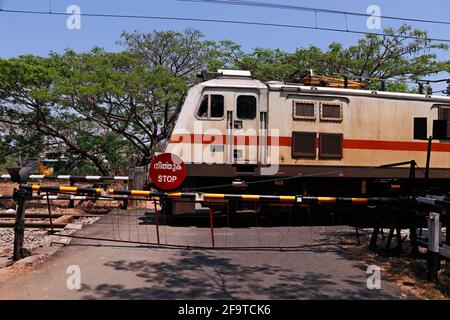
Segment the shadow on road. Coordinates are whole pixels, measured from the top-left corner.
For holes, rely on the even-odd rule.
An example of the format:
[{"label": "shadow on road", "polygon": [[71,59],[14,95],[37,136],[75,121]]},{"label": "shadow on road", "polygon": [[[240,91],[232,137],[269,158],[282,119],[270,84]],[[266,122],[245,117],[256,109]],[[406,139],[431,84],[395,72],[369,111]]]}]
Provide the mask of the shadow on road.
[{"label": "shadow on road", "polygon": [[[228,257],[223,257],[208,252],[183,250],[173,254],[167,262],[150,262],[145,260],[131,261],[121,260],[106,262],[105,266],[125,273],[124,276],[130,277],[130,273],[144,281],[148,286],[129,289],[125,285],[101,284],[94,287],[85,285],[81,290],[84,294],[83,299],[253,299],[389,299],[394,297],[379,291],[375,292],[367,289],[365,284],[366,280],[363,275],[357,275],[353,278],[340,278],[333,274],[325,274],[320,272],[302,271],[301,260],[296,270],[275,265],[262,264],[250,266],[243,263],[237,263]],[[319,248],[315,254],[321,253]]]}]

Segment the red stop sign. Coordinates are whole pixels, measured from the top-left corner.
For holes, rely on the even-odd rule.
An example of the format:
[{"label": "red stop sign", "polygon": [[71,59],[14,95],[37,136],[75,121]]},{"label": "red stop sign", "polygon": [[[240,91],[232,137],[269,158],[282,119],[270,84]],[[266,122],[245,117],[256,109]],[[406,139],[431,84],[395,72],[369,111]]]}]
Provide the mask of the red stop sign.
[{"label": "red stop sign", "polygon": [[186,176],[186,167],[183,161],[177,156],[173,154],[169,153],[165,153],[155,157],[152,161],[150,165],[149,174],[152,181],[154,185],[158,188],[162,190],[172,190],[178,188],[183,182]]}]

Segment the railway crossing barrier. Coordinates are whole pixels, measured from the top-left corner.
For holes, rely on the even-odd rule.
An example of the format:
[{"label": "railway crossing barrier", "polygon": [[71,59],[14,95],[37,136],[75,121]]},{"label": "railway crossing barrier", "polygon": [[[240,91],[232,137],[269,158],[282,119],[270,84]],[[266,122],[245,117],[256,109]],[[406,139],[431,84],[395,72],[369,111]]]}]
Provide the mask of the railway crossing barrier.
[{"label": "railway crossing barrier", "polygon": [[[13,198],[17,201],[16,224],[20,227],[15,228],[17,236],[15,242],[16,253],[14,257],[17,260],[24,256],[20,251],[23,247],[24,209],[27,202],[33,200],[45,200],[48,204],[50,200],[86,200],[103,201],[140,200],[153,201],[155,210],[154,220],[156,229],[156,245],[161,245],[159,230],[159,223],[157,201],[163,201],[167,199],[185,199],[183,200],[209,205],[209,224],[212,248],[221,249],[216,245],[214,229],[214,213],[211,204],[218,203],[224,199],[257,202],[276,203],[303,204],[345,204],[358,205],[398,203],[400,199],[394,198],[357,198],[335,197],[320,197],[284,195],[263,195],[241,194],[196,193],[194,192],[170,192],[139,190],[88,188],[73,186],[56,186],[54,185],[44,186],[33,184],[26,184],[22,183],[19,188],[15,192]],[[50,208],[49,204],[49,215],[51,218]]]},{"label": "railway crossing barrier", "polygon": [[65,186],[22,185],[21,189],[39,192],[60,193],[71,193],[102,196],[109,195],[132,196],[138,196],[150,198],[188,199],[197,202],[220,200],[237,200],[257,202],[270,202],[316,204],[348,204],[359,205],[382,204],[398,204],[404,202],[405,199],[394,197],[374,197],[364,198],[342,197],[321,197],[297,195],[269,195],[210,193],[182,192],[168,192],[140,190],[123,190],[110,188],[106,190],[101,188],[85,188]]},{"label": "railway crossing barrier", "polygon": [[[27,179],[28,181],[37,180],[59,180],[63,181],[86,182],[97,182],[118,181],[127,182],[131,179],[127,176],[87,176],[65,175],[56,175],[52,176],[40,175],[29,175]],[[10,173],[0,175],[0,179],[5,180],[12,180]]]},{"label": "railway crossing barrier", "polygon": [[[26,203],[31,200],[69,200],[120,201],[127,200],[150,201],[154,203],[154,219],[156,231],[156,245],[162,245],[160,239],[158,210],[156,201],[163,201],[167,199],[183,199],[190,202],[208,204],[219,203],[224,200],[234,200],[256,202],[264,202],[273,204],[308,205],[333,205],[343,204],[361,206],[374,205],[391,206],[404,205],[422,207],[422,213],[434,211],[429,216],[428,224],[429,236],[427,265],[430,282],[436,278],[439,267],[440,257],[450,258],[450,243],[448,210],[450,206],[450,202],[447,196],[391,197],[369,197],[363,198],[341,197],[321,197],[297,195],[268,195],[246,194],[210,193],[188,192],[169,192],[161,191],[91,188],[72,186],[46,186],[22,183],[12,196],[1,196],[0,199],[13,199],[17,204],[15,231],[14,260],[18,260],[26,254],[23,250],[24,218]],[[212,206],[209,206],[209,223],[212,248],[222,249],[216,246],[214,230],[214,214]],[[440,222],[446,216],[447,238],[444,244],[440,242],[441,227]],[[113,239],[103,239],[107,241],[118,241]]]},{"label": "railway crossing barrier", "polygon": [[[74,187],[76,183],[104,183],[121,182],[125,190],[128,190],[130,183],[132,179],[128,176],[100,176],[88,175],[84,176],[72,175],[41,175],[34,174],[30,175],[27,175],[27,178],[23,177],[23,181],[68,181],[70,186],[70,187]],[[2,174],[0,177],[0,181],[3,180],[5,181],[12,180],[11,174]],[[74,200],[69,198],[69,208],[74,208]],[[128,205],[128,200],[125,198],[123,206],[125,209]]]}]

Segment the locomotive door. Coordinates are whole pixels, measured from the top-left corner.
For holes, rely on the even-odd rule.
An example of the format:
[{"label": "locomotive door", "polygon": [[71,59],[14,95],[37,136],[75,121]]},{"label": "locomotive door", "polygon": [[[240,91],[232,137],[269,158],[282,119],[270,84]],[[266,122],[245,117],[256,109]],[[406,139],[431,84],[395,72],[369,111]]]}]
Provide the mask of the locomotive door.
[{"label": "locomotive door", "polygon": [[240,164],[258,164],[258,156],[259,112],[259,96],[257,91],[249,90],[242,90],[234,94],[234,106],[232,111],[228,111],[227,116],[227,125],[228,159],[229,163]]}]

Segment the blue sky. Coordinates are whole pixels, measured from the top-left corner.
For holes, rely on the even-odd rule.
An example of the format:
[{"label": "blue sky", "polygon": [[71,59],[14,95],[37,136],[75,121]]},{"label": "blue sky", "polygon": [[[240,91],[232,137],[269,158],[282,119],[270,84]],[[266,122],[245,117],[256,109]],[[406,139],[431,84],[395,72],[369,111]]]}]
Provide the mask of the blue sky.
[{"label": "blue sky", "polygon": [[[351,34],[319,31],[222,24],[110,18],[82,17],[81,30],[70,30],[66,28],[66,16],[35,15],[0,12],[0,57],[10,57],[29,53],[39,55],[45,55],[52,51],[60,52],[67,48],[72,48],[78,51],[88,50],[94,46],[99,46],[114,51],[122,49],[117,43],[123,30],[147,32],[155,30],[182,30],[188,27],[193,27],[201,30],[208,39],[229,39],[238,42],[246,51],[256,47],[280,48],[292,52],[295,48],[315,45],[325,49],[332,41],[340,41],[346,46],[354,44],[360,36]],[[64,12],[69,5],[74,4],[79,5],[83,13],[99,13],[195,17],[217,19],[233,19],[307,25],[315,26],[314,13],[309,12],[228,6],[209,4],[185,3],[174,0],[61,0],[51,0],[52,11]],[[450,0],[435,0],[427,2],[416,0],[342,0],[338,1],[312,0],[259,0],[261,1],[360,12],[364,13],[369,5],[376,4],[381,8],[381,14],[426,19],[449,20],[450,12]],[[48,11],[50,0],[2,0],[2,9],[19,10],[37,10]],[[318,26],[323,27],[345,28],[345,18],[341,15],[318,14]],[[450,26],[416,23],[414,26],[428,30],[431,37],[440,38],[450,38]],[[349,28],[367,32],[366,18],[348,17]],[[398,26],[401,22],[383,19],[381,27]],[[440,59],[450,59],[450,51],[440,53]]]},{"label": "blue sky", "polygon": [[[313,44],[325,49],[331,41],[339,41],[347,45],[353,44],[361,36],[342,33],[235,25],[148,20],[82,17],[81,30],[68,30],[65,25],[66,16],[46,16],[9,13],[0,13],[1,57],[10,57],[28,53],[44,55],[52,50],[58,52],[70,47],[78,51],[88,50],[95,45],[111,50],[120,50],[116,42],[123,30],[131,31],[136,30],[144,32],[169,29],[182,30],[189,26],[200,29],[210,39],[230,39],[242,44],[246,50],[256,47],[280,48],[291,51],[298,47],[305,47]],[[173,0],[51,0],[53,11],[65,11],[70,4],[78,4],[83,12],[149,15],[160,15],[194,17],[236,19],[298,24],[314,25],[314,14],[309,12],[226,6],[211,4],[184,3]],[[379,5],[383,15],[390,15],[441,20],[450,20],[450,0],[435,0],[429,5],[422,0],[398,0],[394,1],[378,0],[342,0],[338,1],[312,0],[287,0],[277,1],[263,0],[268,2],[362,12],[371,4]],[[50,0],[3,0],[3,9],[48,10]],[[326,14],[319,14],[318,19],[319,26],[345,28],[345,20],[342,15]],[[450,26],[415,23],[417,27],[426,28],[432,37],[450,38]],[[367,31],[365,18],[349,17],[349,28]],[[383,20],[382,27],[395,26],[400,22]],[[450,58],[450,53],[442,54],[442,58]]]}]

